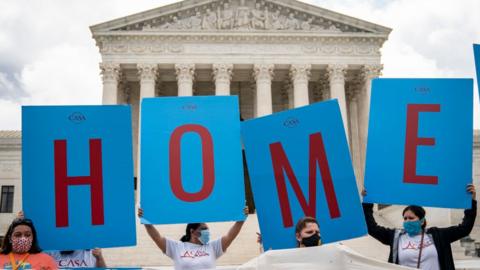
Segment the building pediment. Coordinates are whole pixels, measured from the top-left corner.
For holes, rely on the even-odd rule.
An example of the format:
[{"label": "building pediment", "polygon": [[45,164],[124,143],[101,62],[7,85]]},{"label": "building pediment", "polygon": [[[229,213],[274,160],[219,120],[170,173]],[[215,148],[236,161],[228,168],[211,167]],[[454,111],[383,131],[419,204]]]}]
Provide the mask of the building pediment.
[{"label": "building pediment", "polygon": [[92,26],[91,29],[94,34],[99,33],[111,32],[115,33],[132,32],[150,33],[155,32],[271,32],[285,32],[336,33],[360,33],[383,34],[388,35],[391,29],[301,2],[292,0],[261,1],[249,0],[219,0],[215,1],[209,0],[200,1],[196,0],[186,0],[177,3]]}]

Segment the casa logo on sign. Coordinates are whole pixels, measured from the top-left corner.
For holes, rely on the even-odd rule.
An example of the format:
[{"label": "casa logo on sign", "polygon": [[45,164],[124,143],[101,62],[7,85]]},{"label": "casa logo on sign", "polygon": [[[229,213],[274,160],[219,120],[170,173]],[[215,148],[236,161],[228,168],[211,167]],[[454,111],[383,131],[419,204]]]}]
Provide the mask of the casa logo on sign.
[{"label": "casa logo on sign", "polygon": [[297,118],[289,117],[291,118],[287,118],[283,123],[284,126],[289,128],[293,128],[299,125],[300,123],[300,122]]},{"label": "casa logo on sign", "polygon": [[79,112],[75,112],[68,116],[68,120],[75,123],[81,123],[85,121],[86,121],[86,117],[83,114]]},{"label": "casa logo on sign", "polygon": [[182,106],[182,109],[186,111],[196,111],[197,109],[197,105],[192,103],[188,103],[190,104],[186,104]]}]

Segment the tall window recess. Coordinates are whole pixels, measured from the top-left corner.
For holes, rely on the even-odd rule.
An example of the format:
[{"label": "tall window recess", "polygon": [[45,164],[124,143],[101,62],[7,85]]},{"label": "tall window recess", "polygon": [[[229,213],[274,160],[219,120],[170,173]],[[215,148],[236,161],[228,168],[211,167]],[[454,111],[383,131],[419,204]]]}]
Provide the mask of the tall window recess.
[{"label": "tall window recess", "polygon": [[2,186],[1,189],[0,208],[0,213],[12,213],[13,211],[13,206],[14,190],[14,186]]}]

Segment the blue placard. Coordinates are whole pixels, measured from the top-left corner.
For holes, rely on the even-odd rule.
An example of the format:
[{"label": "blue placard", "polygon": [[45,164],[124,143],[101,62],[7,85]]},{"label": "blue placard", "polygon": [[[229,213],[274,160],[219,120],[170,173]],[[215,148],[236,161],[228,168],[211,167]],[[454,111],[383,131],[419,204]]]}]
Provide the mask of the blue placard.
[{"label": "blue placard", "polygon": [[26,217],[34,221],[42,250],[69,250],[136,245],[133,174],[131,114],[129,106],[23,106],[22,111],[22,147],[23,207]]},{"label": "blue placard", "polygon": [[466,191],[467,184],[472,182],[473,98],[473,79],[375,79],[372,84],[372,92],[368,136],[365,179],[366,196],[364,201],[385,204],[415,204],[425,206],[455,208],[469,208],[471,197]]},{"label": "blue placard", "polygon": [[480,91],[480,45],[478,44],[474,44],[473,46],[474,50],[474,54],[476,70],[476,76],[478,91]]},{"label": "blue placard", "polygon": [[244,183],[241,148],[238,100],[236,96],[214,97],[168,97],[143,99],[141,116],[141,206],[145,212],[142,223],[165,224],[241,220],[245,218],[243,211],[245,203]]},{"label": "blue placard", "polygon": [[367,233],[344,129],[337,100],[331,100],[292,110],[282,112],[268,116],[247,121],[242,124],[242,133],[247,158],[247,162],[265,250],[291,248],[296,247],[295,230],[294,226],[299,219],[305,216],[315,216],[319,222],[323,244],[361,236]]}]

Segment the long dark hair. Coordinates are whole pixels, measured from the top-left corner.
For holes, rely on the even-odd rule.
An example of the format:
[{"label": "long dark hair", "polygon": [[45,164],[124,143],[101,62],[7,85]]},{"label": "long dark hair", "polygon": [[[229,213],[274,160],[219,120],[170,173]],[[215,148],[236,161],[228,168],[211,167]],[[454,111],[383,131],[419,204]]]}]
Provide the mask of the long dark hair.
[{"label": "long dark hair", "polygon": [[2,243],[1,254],[5,254],[6,255],[12,252],[12,247],[11,238],[14,230],[17,226],[22,225],[28,226],[31,229],[33,238],[32,245],[28,253],[34,254],[39,253],[42,251],[38,244],[37,234],[34,226],[32,220],[28,219],[17,218],[11,223],[4,238]]},{"label": "long dark hair", "polygon": [[[426,217],[426,212],[423,207],[415,205],[409,205],[403,210],[402,215],[402,216],[404,215],[406,211],[410,211],[416,215],[420,220]],[[426,223],[425,221],[422,225],[422,229],[425,229],[426,225]]]},{"label": "long dark hair", "polygon": [[185,242],[189,242],[191,239],[191,230],[195,230],[199,228],[200,227],[202,223],[189,223],[188,225],[187,223],[186,231],[185,235],[181,237],[180,241]]}]

